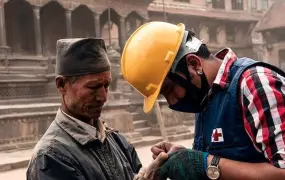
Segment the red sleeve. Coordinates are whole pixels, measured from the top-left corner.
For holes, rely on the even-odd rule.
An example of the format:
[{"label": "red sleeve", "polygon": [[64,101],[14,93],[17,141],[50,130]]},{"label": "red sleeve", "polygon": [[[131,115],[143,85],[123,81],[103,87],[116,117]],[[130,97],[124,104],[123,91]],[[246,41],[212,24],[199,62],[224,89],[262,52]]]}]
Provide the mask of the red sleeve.
[{"label": "red sleeve", "polygon": [[280,168],[285,168],[285,78],[271,70],[263,67],[255,67],[247,70],[243,73],[240,84],[241,92],[241,103],[245,129],[252,140],[257,150],[262,151],[271,164]]}]

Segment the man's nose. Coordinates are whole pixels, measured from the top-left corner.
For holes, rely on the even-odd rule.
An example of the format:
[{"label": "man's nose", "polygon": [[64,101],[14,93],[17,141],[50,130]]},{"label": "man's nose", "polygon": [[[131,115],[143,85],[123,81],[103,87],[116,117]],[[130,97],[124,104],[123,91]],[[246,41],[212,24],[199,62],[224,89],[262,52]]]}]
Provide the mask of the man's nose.
[{"label": "man's nose", "polygon": [[97,93],[96,100],[101,102],[104,103],[107,101],[107,96],[108,92],[106,88],[105,87],[101,87],[98,91]]}]

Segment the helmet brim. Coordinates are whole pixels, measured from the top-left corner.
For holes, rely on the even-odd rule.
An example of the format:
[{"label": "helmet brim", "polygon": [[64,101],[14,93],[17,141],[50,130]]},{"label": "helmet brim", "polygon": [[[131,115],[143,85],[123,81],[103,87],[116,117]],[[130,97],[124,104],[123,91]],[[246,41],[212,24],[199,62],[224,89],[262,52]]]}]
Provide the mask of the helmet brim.
[{"label": "helmet brim", "polygon": [[153,94],[149,96],[144,98],[144,104],[143,109],[145,113],[149,113],[152,109],[160,93],[161,88],[164,81],[158,86],[158,87],[156,92]]}]

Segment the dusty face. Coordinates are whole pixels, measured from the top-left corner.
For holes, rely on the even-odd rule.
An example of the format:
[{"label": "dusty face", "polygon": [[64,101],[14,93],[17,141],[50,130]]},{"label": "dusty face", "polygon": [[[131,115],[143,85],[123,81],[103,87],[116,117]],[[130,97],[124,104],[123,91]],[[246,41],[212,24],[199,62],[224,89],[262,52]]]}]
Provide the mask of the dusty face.
[{"label": "dusty face", "polygon": [[107,95],[110,83],[111,83],[111,73],[108,71],[96,74],[85,75],[79,78],[73,83],[68,82],[64,85],[65,90],[63,94],[65,105],[72,115],[78,118],[85,119],[97,119],[100,117],[103,105],[107,100]]}]

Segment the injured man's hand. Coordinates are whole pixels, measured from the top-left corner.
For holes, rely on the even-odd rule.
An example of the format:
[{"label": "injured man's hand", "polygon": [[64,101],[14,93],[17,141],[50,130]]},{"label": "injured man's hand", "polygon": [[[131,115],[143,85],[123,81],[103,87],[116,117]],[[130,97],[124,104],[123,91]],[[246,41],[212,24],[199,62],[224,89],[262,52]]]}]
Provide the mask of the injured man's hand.
[{"label": "injured man's hand", "polygon": [[159,180],[159,178],[157,172],[159,169],[164,163],[168,158],[168,154],[161,152],[157,158],[146,168],[141,168],[139,172],[134,178],[134,180]]}]

